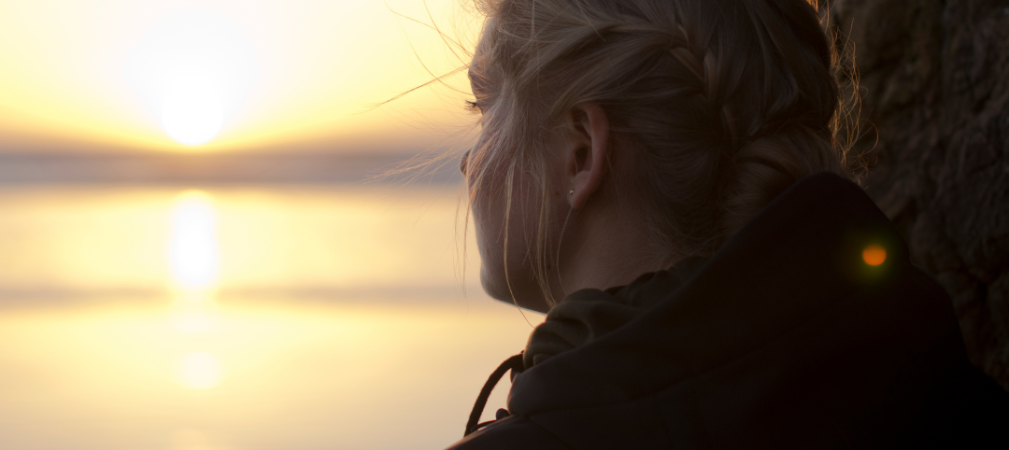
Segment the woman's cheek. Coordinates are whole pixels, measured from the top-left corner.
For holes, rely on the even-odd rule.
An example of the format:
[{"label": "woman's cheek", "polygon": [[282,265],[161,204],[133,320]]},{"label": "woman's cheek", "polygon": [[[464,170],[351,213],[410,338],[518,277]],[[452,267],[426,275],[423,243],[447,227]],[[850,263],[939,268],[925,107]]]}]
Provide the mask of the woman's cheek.
[{"label": "woman's cheek", "polygon": [[499,300],[510,300],[510,292],[507,285],[507,279],[505,275],[504,249],[501,222],[496,220],[488,220],[486,215],[474,213],[474,222],[478,248],[481,260],[481,266],[480,273],[482,286],[488,295]]}]

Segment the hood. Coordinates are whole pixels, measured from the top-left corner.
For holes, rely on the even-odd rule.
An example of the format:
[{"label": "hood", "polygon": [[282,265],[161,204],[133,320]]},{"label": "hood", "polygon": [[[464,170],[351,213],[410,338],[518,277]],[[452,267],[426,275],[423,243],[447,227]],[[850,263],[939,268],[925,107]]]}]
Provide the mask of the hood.
[{"label": "hood", "polygon": [[[900,372],[915,357],[950,360],[964,357],[960,332],[946,294],[926,275],[908,262],[908,250],[889,220],[858,186],[834,174],[822,173],[802,179],[768,205],[687,279],[623,325],[582,345],[552,356],[515,377],[507,404],[512,413],[528,416],[550,411],[595,407],[640,399],[745,360],[749,369],[740,369],[738,380],[747,380],[746,370],[792,379],[792,390],[831,389],[817,384],[836,382],[842,376],[856,385],[838,387],[838,395],[855,388],[867,367],[876,372]],[[881,247],[886,259],[876,266]]]}]

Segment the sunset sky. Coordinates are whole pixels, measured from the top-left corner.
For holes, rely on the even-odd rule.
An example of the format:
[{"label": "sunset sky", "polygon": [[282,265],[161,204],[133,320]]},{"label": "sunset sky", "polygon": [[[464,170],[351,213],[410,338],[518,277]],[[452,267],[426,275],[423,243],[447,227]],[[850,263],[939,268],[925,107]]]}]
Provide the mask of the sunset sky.
[{"label": "sunset sky", "polygon": [[[0,448],[134,450],[390,449],[443,448],[460,438],[474,400],[490,370],[522,348],[541,316],[486,297],[479,285],[480,260],[457,157],[441,159],[407,174],[390,170],[417,154],[461,150],[473,137],[477,117],[465,109],[471,95],[464,69],[482,23],[465,0],[411,0],[0,0],[0,405]],[[506,404],[507,379],[491,398],[484,419]],[[385,105],[378,105],[452,71],[445,84],[421,88]]]},{"label": "sunset sky", "polygon": [[[465,64],[465,50],[473,47],[481,21],[467,2],[459,0],[427,0],[427,5],[417,0],[358,1],[290,0],[143,1],[115,0],[35,0],[0,4],[0,136],[0,152],[194,151],[199,152],[236,151],[414,151],[425,148],[449,146],[464,138],[474,119],[461,106],[468,94],[447,87],[423,88],[379,109],[375,105],[432,79],[429,70],[441,75]],[[436,25],[449,37],[462,41],[463,50],[447,44],[438,33],[410,19]],[[451,86],[467,92],[464,71],[449,78]]]}]

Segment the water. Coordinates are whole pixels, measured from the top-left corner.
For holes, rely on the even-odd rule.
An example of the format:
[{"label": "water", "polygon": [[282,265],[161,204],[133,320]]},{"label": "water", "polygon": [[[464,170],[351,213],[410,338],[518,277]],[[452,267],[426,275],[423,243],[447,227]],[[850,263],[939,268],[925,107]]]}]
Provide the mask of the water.
[{"label": "water", "polygon": [[[0,449],[132,449],[197,450],[443,448],[458,439],[479,388],[499,362],[522,348],[532,328],[542,317],[487,298],[478,288],[478,263],[472,236],[463,241],[457,187],[391,187],[362,185],[313,187],[222,187],[198,189],[171,187],[6,187],[0,190]],[[506,379],[489,402],[485,419],[505,403]],[[461,262],[465,241],[467,262]]]}]

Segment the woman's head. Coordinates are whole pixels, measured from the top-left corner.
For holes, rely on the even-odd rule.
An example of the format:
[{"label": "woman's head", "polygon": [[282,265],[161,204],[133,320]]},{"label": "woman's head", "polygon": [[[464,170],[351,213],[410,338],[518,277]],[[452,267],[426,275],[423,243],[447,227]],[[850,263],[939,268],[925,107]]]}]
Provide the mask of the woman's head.
[{"label": "woman's head", "polygon": [[820,26],[815,6],[803,0],[487,0],[481,5],[489,18],[469,71],[484,125],[479,141],[465,162],[485,268],[482,277],[488,292],[499,297],[531,294],[529,286],[536,286],[548,304],[557,291],[566,228],[584,208],[557,193],[567,194],[560,170],[565,142],[592,111],[601,112],[608,131],[605,167],[593,197],[608,197],[641,213],[641,229],[648,237],[653,260],[673,261],[680,256],[711,254],[764,205],[800,178],[821,171],[841,172],[842,163],[834,141],[839,89],[832,70],[832,50]]}]

